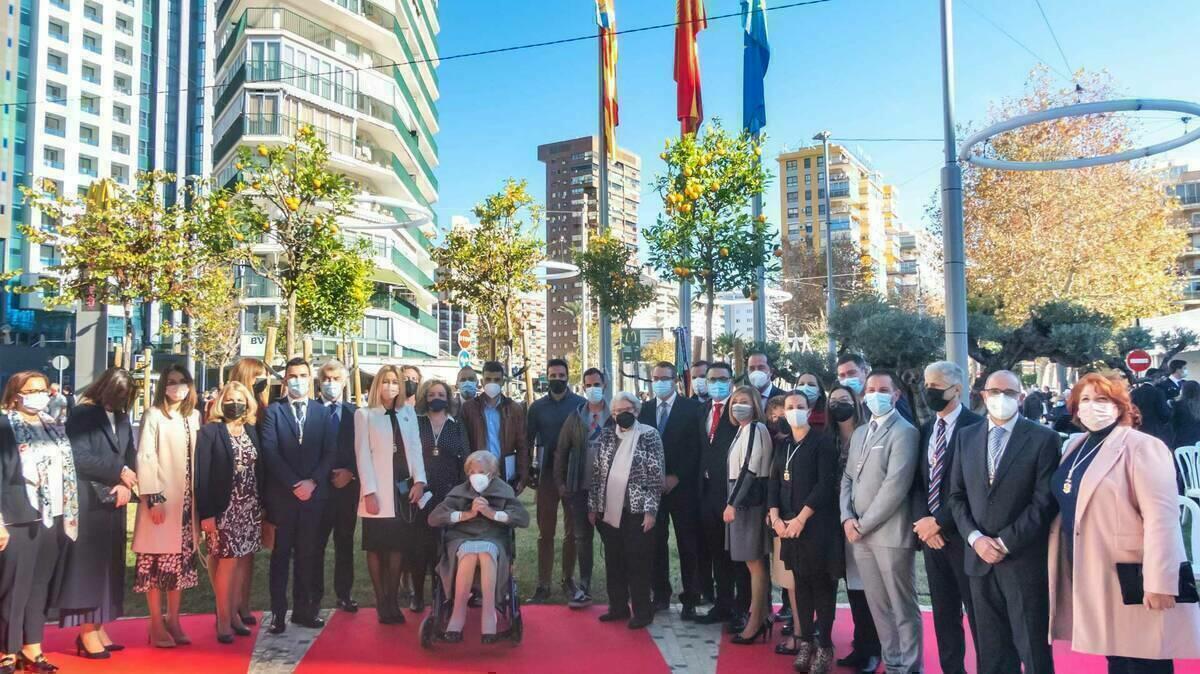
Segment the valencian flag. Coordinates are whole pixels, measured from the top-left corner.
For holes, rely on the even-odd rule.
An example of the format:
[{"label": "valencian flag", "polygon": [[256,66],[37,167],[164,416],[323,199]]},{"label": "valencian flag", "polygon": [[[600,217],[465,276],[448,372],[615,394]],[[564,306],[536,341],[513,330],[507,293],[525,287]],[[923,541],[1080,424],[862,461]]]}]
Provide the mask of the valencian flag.
[{"label": "valencian flag", "polygon": [[616,66],[617,58],[617,44],[614,0],[596,0],[600,43],[600,61],[601,69],[604,124],[604,140],[609,158],[615,158],[617,146],[614,129],[619,125],[619,108],[617,100]]},{"label": "valencian flag", "polygon": [[765,89],[764,81],[770,58],[770,49],[767,36],[766,13],[766,0],[742,0],[741,4],[744,29],[743,94],[743,127],[753,135],[757,135],[766,124]]},{"label": "valencian flag", "polygon": [[697,131],[703,119],[701,95],[700,69],[697,43],[696,39],[699,32],[707,27],[706,16],[703,0],[677,0],[677,20],[675,40],[674,78],[677,84],[677,116],[681,124],[681,134],[693,133]]}]

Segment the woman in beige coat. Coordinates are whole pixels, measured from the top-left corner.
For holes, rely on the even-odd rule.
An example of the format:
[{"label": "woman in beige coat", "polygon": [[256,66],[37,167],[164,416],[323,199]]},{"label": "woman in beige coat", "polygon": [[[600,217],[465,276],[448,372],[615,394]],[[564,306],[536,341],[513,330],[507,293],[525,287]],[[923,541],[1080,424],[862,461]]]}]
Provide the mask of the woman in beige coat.
[{"label": "woman in beige coat", "polygon": [[[1153,674],[1173,672],[1173,658],[1200,658],[1200,608],[1195,604],[1176,603],[1181,563],[1186,561],[1182,540],[1172,453],[1157,439],[1132,428],[1139,416],[1124,384],[1095,373],[1084,376],[1073,388],[1068,406],[1077,424],[1089,431],[1069,440],[1051,486],[1062,511],[1052,524],[1049,543],[1050,625],[1051,639],[1069,640],[1074,651],[1108,656],[1110,674]],[[1118,563],[1142,564],[1145,597],[1140,604],[1125,605],[1115,568]]]},{"label": "woman in beige coat", "polygon": [[[194,450],[200,422],[192,376],[182,365],[172,364],[160,374],[153,406],[143,416],[138,450],[137,473],[140,496],[132,548],[138,554],[134,591],[146,593],[150,616],[150,639],[154,646],[167,648],[190,643],[179,622],[181,591],[197,586],[196,539],[196,523],[194,503]],[[162,610],[162,595],[167,594],[167,617],[164,625]]]}]

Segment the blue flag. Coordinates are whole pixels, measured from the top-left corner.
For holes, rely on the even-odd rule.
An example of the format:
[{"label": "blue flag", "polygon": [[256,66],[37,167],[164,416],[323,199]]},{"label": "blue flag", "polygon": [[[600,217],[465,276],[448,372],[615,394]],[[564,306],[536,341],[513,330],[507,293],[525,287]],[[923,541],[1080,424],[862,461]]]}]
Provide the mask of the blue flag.
[{"label": "blue flag", "polygon": [[766,124],[765,93],[764,79],[769,65],[770,51],[767,34],[766,13],[766,0],[741,0],[741,7],[744,29],[743,104],[743,127],[753,134],[758,134]]}]

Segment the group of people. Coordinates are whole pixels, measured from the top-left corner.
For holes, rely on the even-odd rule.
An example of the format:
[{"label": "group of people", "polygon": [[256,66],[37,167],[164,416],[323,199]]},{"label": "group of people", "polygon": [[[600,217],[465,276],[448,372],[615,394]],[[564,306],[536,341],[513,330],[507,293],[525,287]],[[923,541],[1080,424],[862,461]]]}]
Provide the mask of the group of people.
[{"label": "group of people", "polygon": [[[423,378],[417,368],[386,365],[375,373],[363,407],[347,402],[347,368],[332,359],[316,370],[300,357],[286,362],[278,397],[270,399],[271,372],[258,359],[241,359],[212,399],[198,401],[192,374],[178,364],[162,370],[136,444],[130,414],[138,388],[128,371],[114,367],[90,384],[60,417],[51,412],[51,383],[33,370],[9,378],[0,405],[0,671],[57,671],[40,647],[47,610],[78,630],[78,655],[106,659],[119,650],[103,627],[123,613],[126,505],[136,502],[134,590],[147,596],[152,645],[167,648],[191,643],[178,618],[182,592],[196,586],[203,565],[215,590],[216,638],[224,644],[251,633],[250,582],[255,552],[270,547],[270,633],[295,625],[321,627],[325,545],[333,539],[336,606],[353,613],[354,534],[359,520],[380,623],[404,624],[402,590],[421,612],[427,575],[437,573],[454,604],[441,639],[461,641],[469,600],[481,604],[484,643],[498,639],[497,607],[509,586],[512,529],[531,523],[518,495],[533,489],[538,531],[537,583],[529,603],[552,599],[556,526],[562,511],[561,588],[573,609],[591,605],[594,534],[603,544],[608,605],[600,620],[643,629],[672,604],[670,528],[677,547],[683,620],[726,625],[734,645],[765,643],[783,622],[775,652],[793,657],[794,671],[826,674],[835,666],[832,636],[839,582],[844,578],[854,626],[853,651],[835,664],[904,674],[921,670],[922,620],[917,601],[915,557],[923,554],[942,671],[965,672],[966,616],[980,672],[1052,672],[1051,640],[1068,640],[1076,651],[1107,655],[1110,672],[1170,672],[1173,658],[1200,657],[1200,609],[1175,600],[1188,568],[1179,524],[1175,467],[1166,444],[1139,428],[1142,415],[1123,381],[1095,373],[1081,377],[1066,397],[1071,420],[1082,432],[1067,439],[1030,416],[1019,376],[1007,371],[992,372],[976,393],[954,363],[935,362],[924,370],[923,404],[932,416],[918,427],[898,378],[851,353],[840,358],[832,387],[815,372],[801,373],[791,391],[779,388],[768,356],[751,353],[740,386],[730,363],[700,361],[690,367],[691,397],[673,363],[654,365],[649,401],[624,391],[608,396],[607,373],[593,367],[582,373],[582,395],[572,392],[567,361],[548,362],[549,392],[527,408],[506,395],[507,374],[498,361],[460,370],[455,383]],[[782,587],[784,610],[772,615],[772,585]],[[1123,567],[1132,565],[1140,585],[1132,595]],[[963,404],[975,392],[982,415]]]}]

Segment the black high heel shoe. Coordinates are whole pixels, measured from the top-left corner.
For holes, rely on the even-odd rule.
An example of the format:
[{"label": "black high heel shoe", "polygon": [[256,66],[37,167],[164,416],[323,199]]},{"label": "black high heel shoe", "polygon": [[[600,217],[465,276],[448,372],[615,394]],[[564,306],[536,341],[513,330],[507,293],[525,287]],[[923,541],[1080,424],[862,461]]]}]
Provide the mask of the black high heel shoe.
[{"label": "black high heel shoe", "polygon": [[[81,636],[77,636],[75,642],[78,657],[83,657],[87,659],[107,659],[112,657],[108,650],[104,650],[95,653],[88,651],[83,642]],[[36,672],[41,670],[32,670]],[[25,658],[22,654],[20,657]]]},{"label": "black high heel shoe", "polygon": [[[33,672],[41,674],[52,674],[58,671],[59,667],[51,663],[45,658],[44,654],[39,654],[37,658],[32,660],[25,656],[23,652],[18,652],[16,662],[16,669],[28,672]],[[101,659],[109,655],[106,650],[103,655],[99,656]]]},{"label": "black high heel shoe", "polygon": [[217,633],[216,638],[217,642],[221,644],[228,645],[234,643],[234,634],[223,634]]},{"label": "black high heel shoe", "polygon": [[244,625],[257,625],[257,620],[253,614],[251,613],[244,614],[239,611],[238,614],[241,621]]},{"label": "black high heel shoe", "polygon": [[249,628],[242,626],[231,626],[232,631],[236,636],[245,637],[251,636],[252,632]]},{"label": "black high heel shoe", "polygon": [[761,639],[764,644],[769,640],[773,631],[773,624],[769,619],[764,621],[751,637],[745,638],[739,634],[733,636],[731,643],[739,645],[751,645],[756,643]]},{"label": "black high heel shoe", "polygon": [[117,652],[125,650],[125,645],[117,644],[109,644],[105,646],[105,649],[110,652]]}]

